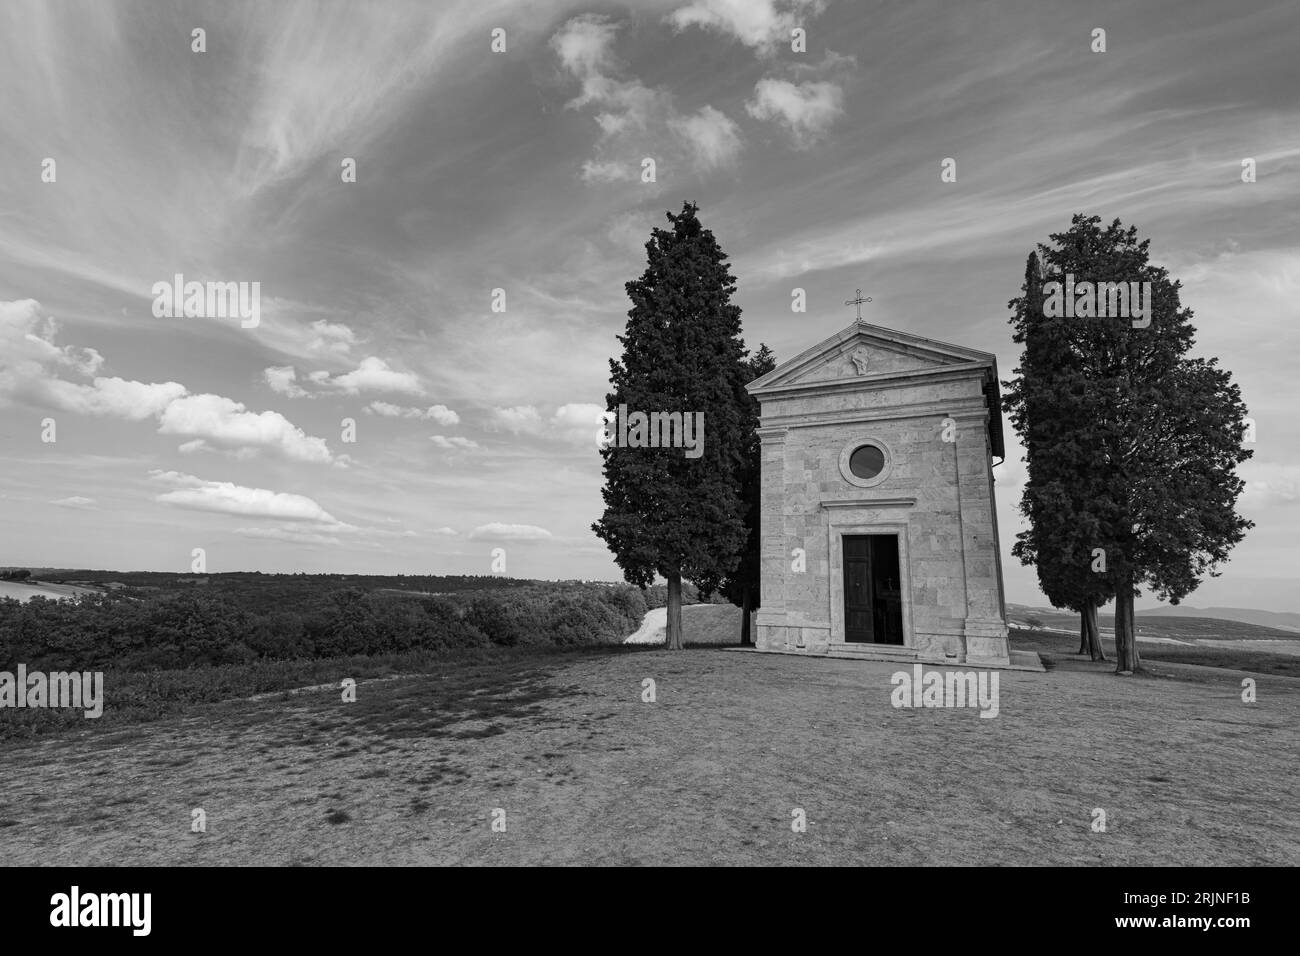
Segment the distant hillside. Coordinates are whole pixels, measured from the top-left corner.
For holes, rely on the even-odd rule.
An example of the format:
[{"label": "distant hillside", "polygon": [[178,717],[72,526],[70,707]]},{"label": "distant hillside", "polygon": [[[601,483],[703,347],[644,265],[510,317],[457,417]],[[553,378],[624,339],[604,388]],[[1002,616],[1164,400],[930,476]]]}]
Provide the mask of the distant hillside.
[{"label": "distant hillside", "polygon": [[[60,597],[96,590],[132,593],[188,591],[198,590],[216,596],[234,597],[242,607],[255,612],[312,601],[324,595],[351,587],[382,594],[408,594],[419,597],[514,590],[566,592],[576,587],[626,588],[623,582],[566,580],[556,581],[516,578],[500,575],[376,575],[331,573],[287,574],[253,572],[228,572],[200,574],[189,572],[122,571],[82,569],[29,568],[30,578],[24,581],[0,581],[0,597],[12,596],[23,601],[35,596]],[[659,583],[644,590],[643,597],[649,608],[662,607],[667,603],[667,586]],[[681,596],[684,604],[702,603],[695,586],[684,581]],[[707,603],[726,603],[722,598],[714,594]]]},{"label": "distant hillside", "polygon": [[[1136,618],[1139,634],[1145,638],[1166,638],[1183,641],[1206,639],[1221,640],[1277,640],[1300,641],[1300,632],[1235,620],[1184,615],[1160,615],[1153,611],[1136,611]],[[1045,627],[1078,633],[1079,616],[1071,612],[1048,608],[1038,608],[1009,604],[1006,609],[1010,624],[1024,626],[1031,619],[1040,620]],[[1098,614],[1098,624],[1103,635],[1113,635],[1114,615]]]},{"label": "distant hillside", "polygon": [[1201,608],[1180,605],[1175,607],[1165,607],[1149,610],[1141,610],[1136,613],[1143,616],[1184,617],[1195,617],[1234,621],[1285,630],[1300,632],[1300,612],[1273,612],[1244,608],[1219,607]]}]

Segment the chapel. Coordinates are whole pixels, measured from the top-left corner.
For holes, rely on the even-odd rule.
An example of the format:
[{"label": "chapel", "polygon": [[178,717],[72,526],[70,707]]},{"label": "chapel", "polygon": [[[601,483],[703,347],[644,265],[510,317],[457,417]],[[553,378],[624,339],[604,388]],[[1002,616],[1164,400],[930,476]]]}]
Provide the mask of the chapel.
[{"label": "chapel", "polygon": [[747,385],[761,405],[761,606],[755,618],[755,645],[760,651],[1007,667],[1010,663],[992,467],[1005,456],[996,356],[859,321]]}]

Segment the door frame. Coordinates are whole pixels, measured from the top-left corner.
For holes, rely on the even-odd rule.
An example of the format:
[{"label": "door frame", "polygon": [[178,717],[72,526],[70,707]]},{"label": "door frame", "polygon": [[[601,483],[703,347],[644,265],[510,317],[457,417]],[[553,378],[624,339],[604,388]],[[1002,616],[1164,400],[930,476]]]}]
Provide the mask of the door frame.
[{"label": "door frame", "polygon": [[[872,543],[876,540],[893,538],[895,543],[895,568],[901,602],[903,589],[902,572],[902,556],[898,548],[900,539],[899,535],[886,532],[862,534],[856,534],[841,531],[839,535],[842,552],[849,537],[868,542],[866,566],[868,570],[867,585],[868,591],[873,592],[876,576],[875,548]],[[907,646],[902,643],[896,644],[880,640],[873,621],[871,632],[874,640],[849,642],[847,636],[847,624],[845,622],[844,643],[900,647]],[[874,619],[878,610],[873,593],[869,604],[871,615]],[[843,593],[846,580],[847,567],[842,566],[841,588]],[[900,603],[899,637],[903,640],[902,608]],[[842,555],[843,565],[847,565],[849,560]],[[847,606],[841,610],[847,618]]]},{"label": "door frame", "polygon": [[[831,626],[829,640],[832,645],[843,645],[849,643],[845,641],[843,542],[843,536],[882,534],[894,534],[898,541],[900,584],[902,607],[903,648],[914,647],[912,612],[913,608],[910,559],[908,543],[908,524],[904,515],[890,516],[893,520],[854,520],[864,517],[871,518],[877,515],[843,515],[847,520],[842,524],[835,522],[837,512],[841,514],[845,505],[837,502],[831,507],[824,507],[827,514],[827,524],[830,613]],[[854,509],[873,510],[885,503],[855,503]],[[889,501],[887,505],[910,507],[915,504],[915,499]],[[864,646],[897,647],[901,645],[885,645],[869,644]]]}]

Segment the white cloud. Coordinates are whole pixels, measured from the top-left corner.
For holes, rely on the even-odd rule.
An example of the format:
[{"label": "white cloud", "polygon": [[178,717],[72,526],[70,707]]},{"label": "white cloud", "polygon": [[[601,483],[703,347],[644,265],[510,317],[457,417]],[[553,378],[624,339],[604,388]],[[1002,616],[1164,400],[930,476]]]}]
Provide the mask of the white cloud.
[{"label": "white cloud", "polygon": [[555,434],[562,439],[577,444],[595,444],[598,432],[604,424],[604,406],[590,403],[571,403],[560,406],[551,419],[551,426]]},{"label": "white cloud", "polygon": [[258,328],[258,341],[268,348],[299,361],[324,360],[341,362],[350,358],[353,347],[361,340],[350,327],[340,322],[309,318],[314,314],[333,314],[331,310],[303,302],[263,295],[261,302],[262,321]]},{"label": "white cloud", "polygon": [[445,449],[476,449],[480,447],[477,443],[467,438],[456,436],[449,437],[440,435],[434,435],[429,437],[437,447]]},{"label": "white cloud", "polygon": [[808,19],[821,13],[824,8],[824,0],[716,0],[696,0],[670,14],[668,20],[679,31],[691,26],[697,26],[729,36],[752,48],[765,53],[773,51],[777,45],[790,43],[793,28],[802,26],[806,29]]},{"label": "white cloud", "polygon": [[76,384],[59,379],[50,379],[39,382],[33,394],[44,399],[62,410],[82,414],[115,417],[136,421],[159,416],[166,407],[186,394],[187,390],[183,385],[173,382],[148,384],[114,377],[110,378],[99,377],[94,379],[91,385]]},{"label": "white cloud", "polygon": [[70,497],[51,501],[50,503],[58,506],[77,509],[86,509],[91,508],[96,504],[95,499],[81,496],[72,496]]},{"label": "white cloud", "polygon": [[[169,404],[161,414],[159,433],[193,437],[221,448],[246,450],[261,449],[274,451],[291,460],[315,463],[330,463],[334,459],[323,439],[307,435],[277,412],[269,411],[259,413],[249,412],[243,404],[218,395],[200,394],[177,399]],[[201,447],[189,442],[187,450],[197,450]]]},{"label": "white cloud", "polygon": [[723,113],[711,106],[706,105],[695,114],[670,120],[669,127],[683,139],[692,153],[696,166],[702,170],[709,171],[732,164],[740,152],[742,145],[737,125]]},{"label": "white cloud", "polygon": [[604,423],[604,406],[591,403],[568,403],[558,407],[551,416],[546,417],[536,407],[529,405],[492,409],[488,426],[493,429],[507,431],[513,434],[557,439],[580,445],[595,445],[598,431]]},{"label": "white cloud", "polygon": [[515,406],[513,407],[492,409],[490,424],[496,428],[505,430],[514,434],[537,433],[542,430],[543,422],[541,415],[534,406]]},{"label": "white cloud", "polygon": [[96,350],[54,344],[60,328],[53,319],[42,315],[40,304],[34,299],[0,302],[0,403],[22,400],[49,405],[63,411],[137,421],[156,416],[171,401],[185,394],[186,388],[177,382],[148,383],[101,376],[93,378],[90,384],[73,382],[57,377],[62,370],[85,376],[97,375],[105,360]]},{"label": "white cloud", "polygon": [[232,483],[203,480],[194,476],[172,471],[155,470],[150,472],[151,479],[174,486],[172,490],[160,494],[156,500],[179,507],[194,510],[270,518],[289,521],[318,523],[339,530],[351,527],[337,520],[312,499],[298,494],[274,492],[269,490],[236,485]]},{"label": "white cloud", "polygon": [[307,342],[308,349],[313,352],[330,352],[345,355],[356,342],[355,333],[347,326],[341,323],[331,323],[325,320],[314,320],[309,327],[313,335]]},{"label": "white cloud", "polygon": [[557,54],[565,70],[584,81],[582,93],[574,103],[577,107],[601,99],[607,94],[605,75],[611,67],[611,46],[618,28],[606,18],[594,15],[583,15],[570,20],[551,38],[550,45]]},{"label": "white cloud", "polygon": [[308,376],[310,380],[324,386],[340,390],[348,394],[358,394],[363,391],[378,392],[397,392],[415,395],[422,395],[424,390],[418,377],[411,373],[394,370],[381,358],[372,356],[363,359],[355,370],[331,377],[326,373],[318,372]]},{"label": "white cloud", "polygon": [[25,367],[30,371],[48,365],[57,365],[72,369],[85,376],[96,375],[103,363],[103,357],[94,349],[79,349],[69,346],[61,347],[53,344],[60,327],[52,317],[42,316],[40,303],[32,299],[0,302],[0,369]]},{"label": "white cloud", "polygon": [[[647,155],[672,162],[685,156],[704,172],[728,164],[740,153],[740,138],[735,124],[719,111],[707,105],[688,117],[677,113],[670,91],[648,87],[636,78],[624,79],[611,51],[618,27],[597,14],[572,18],[552,36],[550,43],[564,70],[580,82],[579,94],[566,104],[569,109],[596,108],[595,121],[600,131],[594,157],[582,163],[581,176],[587,182],[634,181],[640,177],[640,161]],[[665,156],[665,144],[671,144],[673,151]]]},{"label": "white cloud", "polygon": [[[180,382],[145,383],[114,377],[95,377],[89,385],[54,377],[54,369],[61,366],[87,375],[99,369],[104,361],[97,351],[58,347],[52,341],[58,327],[40,316],[39,305],[33,299],[0,304],[0,399],[18,397],[42,402],[64,411],[136,421],[158,418],[160,433],[188,437],[179,449],[188,454],[216,446],[246,457],[260,450],[273,450],[292,460],[329,463],[335,461],[323,439],[310,437],[277,412],[252,413],[242,404],[214,394],[191,395]],[[285,387],[293,380],[279,367],[264,372],[269,385]]]},{"label": "white cloud", "polygon": [[434,529],[427,533],[437,536],[459,536],[459,532],[452,528],[446,526]]},{"label": "white cloud", "polygon": [[540,540],[552,538],[551,532],[538,526],[517,524],[506,524],[493,522],[476,527],[468,536],[470,540],[489,540],[512,541]]},{"label": "white cloud", "polygon": [[296,384],[296,370],[291,366],[265,368],[263,373],[264,379],[272,391],[293,398],[309,397],[309,393]]},{"label": "white cloud", "polygon": [[373,401],[365,408],[366,412],[384,417],[403,418],[411,418],[434,421],[441,425],[447,426],[459,424],[460,418],[456,412],[440,404],[431,406],[426,409],[402,406],[380,401]]},{"label": "white cloud", "polygon": [[798,148],[807,148],[827,133],[834,121],[842,114],[843,92],[838,85],[828,82],[810,82],[795,84],[784,80],[765,78],[756,83],[753,99],[746,103],[746,111],[757,119],[776,122],[786,128]]}]

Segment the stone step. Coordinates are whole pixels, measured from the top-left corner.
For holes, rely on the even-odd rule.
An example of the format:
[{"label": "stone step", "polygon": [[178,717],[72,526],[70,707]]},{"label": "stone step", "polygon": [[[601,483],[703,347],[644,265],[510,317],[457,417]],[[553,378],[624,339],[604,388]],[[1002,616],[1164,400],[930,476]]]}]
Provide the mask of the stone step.
[{"label": "stone step", "polygon": [[867,659],[876,660],[901,661],[921,660],[920,655],[913,649],[900,645],[861,644],[856,643],[834,643],[829,646],[828,656],[835,657]]}]

